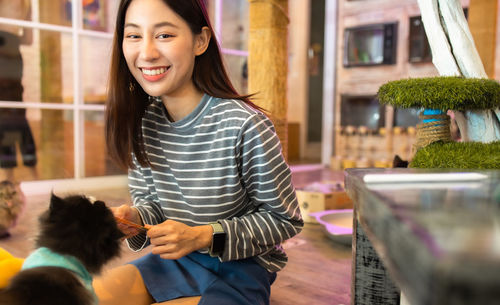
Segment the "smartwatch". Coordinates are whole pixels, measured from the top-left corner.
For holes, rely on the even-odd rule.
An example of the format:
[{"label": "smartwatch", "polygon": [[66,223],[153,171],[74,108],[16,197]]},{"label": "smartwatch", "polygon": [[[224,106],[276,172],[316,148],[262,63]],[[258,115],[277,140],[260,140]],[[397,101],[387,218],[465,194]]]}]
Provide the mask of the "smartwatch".
[{"label": "smartwatch", "polygon": [[217,257],[221,255],[224,250],[226,237],[226,233],[225,233],[221,224],[216,222],[217,223],[210,223],[213,229],[212,243],[211,244],[209,251],[210,256],[215,257]]}]

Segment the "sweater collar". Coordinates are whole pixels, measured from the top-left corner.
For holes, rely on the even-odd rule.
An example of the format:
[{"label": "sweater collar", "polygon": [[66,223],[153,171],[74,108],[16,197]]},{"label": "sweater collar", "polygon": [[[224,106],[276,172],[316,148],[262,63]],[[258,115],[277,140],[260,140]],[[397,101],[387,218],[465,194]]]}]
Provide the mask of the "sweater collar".
[{"label": "sweater collar", "polygon": [[182,130],[191,128],[196,125],[199,120],[203,118],[203,114],[208,110],[208,104],[214,99],[211,95],[204,94],[195,109],[189,114],[180,120],[175,122],[171,122],[168,118],[167,113],[165,108],[162,103],[161,99],[156,99],[155,102],[162,104],[161,106],[165,119],[170,127]]}]

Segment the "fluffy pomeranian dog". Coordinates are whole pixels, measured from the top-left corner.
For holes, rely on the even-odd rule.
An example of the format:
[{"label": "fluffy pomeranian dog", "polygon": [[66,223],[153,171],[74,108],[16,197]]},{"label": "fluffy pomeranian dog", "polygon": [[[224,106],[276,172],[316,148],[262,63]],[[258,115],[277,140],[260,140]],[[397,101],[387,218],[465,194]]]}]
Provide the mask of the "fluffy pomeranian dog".
[{"label": "fluffy pomeranian dog", "polygon": [[39,217],[40,231],[36,239],[36,250],[27,257],[20,272],[14,277],[6,288],[0,292],[0,304],[19,305],[89,305],[98,304],[97,298],[92,287],[92,275],[98,274],[108,261],[119,256],[121,240],[123,234],[119,229],[112,213],[102,201],[91,202],[88,197],[76,195],[60,198],[52,194],[49,208]]}]

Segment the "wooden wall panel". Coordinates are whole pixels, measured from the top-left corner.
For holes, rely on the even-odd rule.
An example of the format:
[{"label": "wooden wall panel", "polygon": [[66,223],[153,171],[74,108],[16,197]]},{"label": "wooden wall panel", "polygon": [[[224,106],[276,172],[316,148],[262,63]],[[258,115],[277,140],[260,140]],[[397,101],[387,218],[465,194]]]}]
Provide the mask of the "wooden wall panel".
[{"label": "wooden wall panel", "polygon": [[468,21],[471,33],[473,36],[475,44],[484,66],[486,72],[489,77],[493,78],[495,74],[495,52],[496,44],[497,8],[498,4],[497,1],[491,0],[470,0],[469,17]]},{"label": "wooden wall panel", "polygon": [[[381,85],[389,81],[405,78],[427,77],[439,75],[432,63],[409,63],[409,18],[421,14],[416,0],[339,0],[338,13],[337,72],[337,91],[335,105],[336,138],[335,145],[335,152],[337,156],[340,145],[340,139],[339,132],[341,119],[340,114],[341,95],[375,95]],[[392,65],[387,65],[363,67],[343,67],[344,45],[344,29],[352,27],[390,22],[398,22],[396,62]],[[461,0],[462,6],[469,7],[469,0]]]}]

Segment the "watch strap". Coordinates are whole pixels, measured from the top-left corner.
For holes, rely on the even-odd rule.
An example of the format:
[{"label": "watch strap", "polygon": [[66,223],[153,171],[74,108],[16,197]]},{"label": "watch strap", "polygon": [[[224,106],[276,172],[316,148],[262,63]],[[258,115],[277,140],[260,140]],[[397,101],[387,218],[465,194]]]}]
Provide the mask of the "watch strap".
[{"label": "watch strap", "polygon": [[210,225],[211,225],[213,229],[213,233],[215,234],[220,233],[225,233],[221,224],[217,222],[213,223],[210,223]]}]

